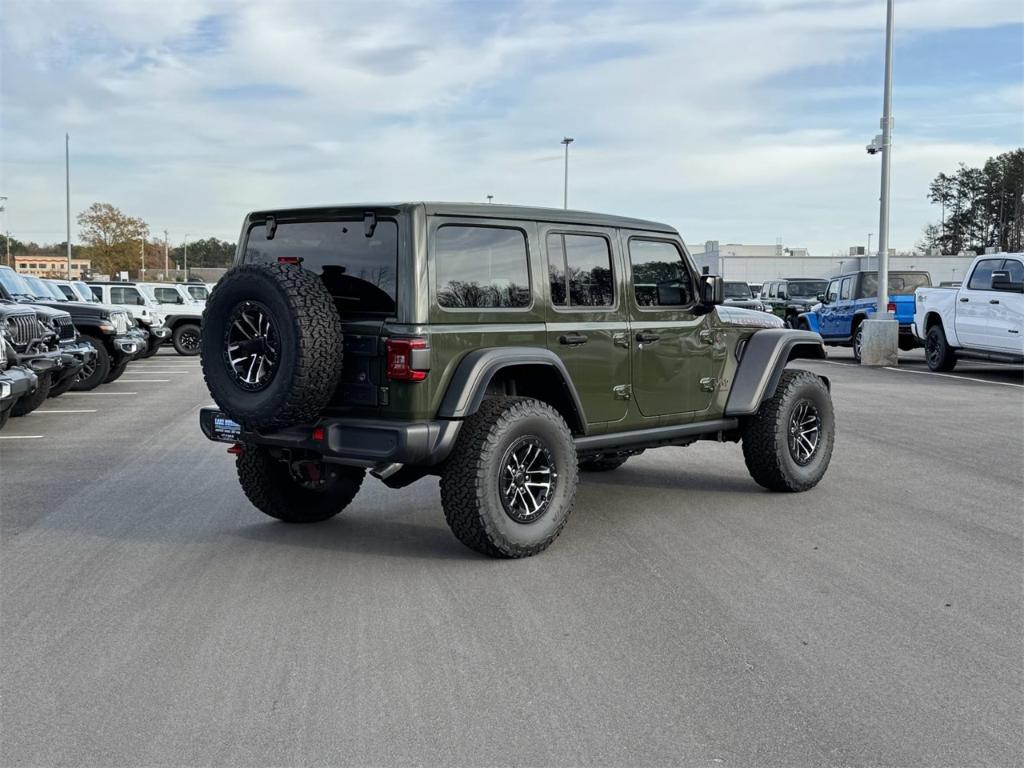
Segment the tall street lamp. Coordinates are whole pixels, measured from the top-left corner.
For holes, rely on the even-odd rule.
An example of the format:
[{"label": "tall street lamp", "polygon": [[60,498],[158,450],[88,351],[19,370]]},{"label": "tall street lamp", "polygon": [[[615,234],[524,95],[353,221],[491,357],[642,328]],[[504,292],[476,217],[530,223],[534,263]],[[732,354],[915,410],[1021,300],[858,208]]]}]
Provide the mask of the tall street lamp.
[{"label": "tall street lamp", "polygon": [[184,237],[184,253],[183,257],[184,265],[184,282],[188,282],[187,254],[188,241],[189,235],[187,232]]},{"label": "tall street lamp", "polygon": [[569,146],[575,139],[571,137],[564,137],[561,142],[565,147],[564,181],[563,209],[567,209],[568,191],[568,168]]}]

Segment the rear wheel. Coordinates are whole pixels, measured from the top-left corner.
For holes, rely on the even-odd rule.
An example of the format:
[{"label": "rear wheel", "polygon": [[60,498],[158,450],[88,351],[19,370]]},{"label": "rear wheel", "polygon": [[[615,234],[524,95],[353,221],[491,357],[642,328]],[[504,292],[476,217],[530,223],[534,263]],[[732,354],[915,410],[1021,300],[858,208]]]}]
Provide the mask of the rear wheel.
[{"label": "rear wheel", "polygon": [[91,360],[84,365],[71,389],[75,391],[90,391],[101,384],[110,372],[111,362],[110,355],[102,341],[92,336],[83,335],[81,340],[92,346],[95,352]]},{"label": "rear wheel", "polygon": [[946,372],[951,371],[955,368],[957,361],[955,352],[947,342],[942,325],[937,323],[928,330],[925,342],[925,352],[927,364],[930,370],[937,372]]},{"label": "rear wheel", "polygon": [[852,339],[852,349],[854,358],[859,364],[861,361],[861,356],[863,336],[863,323],[859,323],[854,331]]},{"label": "rear wheel", "polygon": [[485,400],[476,414],[466,419],[444,469],[440,485],[442,504],[447,521],[456,537],[469,548],[492,557],[516,558],[534,555],[546,549],[557,537],[566,523],[573,507],[578,475],[577,457],[569,428],[558,412],[546,403],[527,398],[502,397]]},{"label": "rear wheel", "polygon": [[246,446],[235,462],[240,484],[249,501],[265,514],[288,523],[312,523],[324,521],[338,514],[350,504],[360,489],[366,471],[362,469],[324,463],[319,456],[272,455],[269,449],[259,446]]},{"label": "rear wheel", "polygon": [[37,386],[34,392],[28,395],[22,396],[13,406],[10,410],[10,415],[14,417],[19,417],[27,414],[33,411],[41,405],[48,397],[51,386],[52,378],[52,374],[48,372],[43,374],[39,374]]},{"label": "rear wheel", "polygon": [[180,355],[189,356],[200,354],[201,334],[199,324],[188,323],[184,323],[177,326],[172,335],[172,341],[175,349]]},{"label": "rear wheel", "polygon": [[807,371],[787,370],[783,374],[774,394],[744,426],[742,444],[746,465],[752,477],[757,483],[770,490],[796,492],[808,490],[816,485],[827,471],[834,444],[834,414],[829,391],[821,378]]},{"label": "rear wheel", "polygon": [[317,275],[296,265],[242,265],[227,271],[208,301],[201,344],[203,373],[208,387],[218,406],[232,419],[251,429],[266,428],[314,421],[335,393],[341,372],[343,354],[341,321],[330,293]]}]

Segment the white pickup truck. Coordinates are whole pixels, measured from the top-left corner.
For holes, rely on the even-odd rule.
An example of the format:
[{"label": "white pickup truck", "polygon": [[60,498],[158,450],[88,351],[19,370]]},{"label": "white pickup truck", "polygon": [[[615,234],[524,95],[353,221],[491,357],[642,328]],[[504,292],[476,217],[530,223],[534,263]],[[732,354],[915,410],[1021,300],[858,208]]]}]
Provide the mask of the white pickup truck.
[{"label": "white pickup truck", "polygon": [[924,342],[927,364],[932,371],[948,371],[954,368],[958,359],[978,359],[1024,364],[1024,254],[986,254],[976,257],[965,280],[959,287],[918,288],[915,292],[914,334]]}]

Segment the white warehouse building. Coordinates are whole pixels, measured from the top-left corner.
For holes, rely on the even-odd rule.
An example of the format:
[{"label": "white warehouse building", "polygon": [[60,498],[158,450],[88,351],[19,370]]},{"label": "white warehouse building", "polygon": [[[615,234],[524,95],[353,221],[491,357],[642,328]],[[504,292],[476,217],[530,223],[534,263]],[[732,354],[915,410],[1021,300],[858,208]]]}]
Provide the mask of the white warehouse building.
[{"label": "white warehouse building", "polygon": [[[877,258],[864,255],[864,248],[851,248],[848,256],[814,256],[805,248],[789,248],[781,244],[765,245],[722,244],[718,241],[706,241],[702,249],[698,245],[690,250],[698,269],[722,276],[726,279],[758,284],[781,278],[810,277],[821,278],[856,270],[877,268]],[[923,254],[897,255],[890,253],[890,270],[928,271],[935,286],[944,281],[960,281],[973,259],[973,255],[927,255]]]}]

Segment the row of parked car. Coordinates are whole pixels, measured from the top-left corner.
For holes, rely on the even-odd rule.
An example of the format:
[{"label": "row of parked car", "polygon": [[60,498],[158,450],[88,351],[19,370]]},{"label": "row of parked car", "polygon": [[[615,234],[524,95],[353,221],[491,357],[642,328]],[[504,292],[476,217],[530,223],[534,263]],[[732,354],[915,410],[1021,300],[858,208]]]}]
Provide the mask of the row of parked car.
[{"label": "row of parked car", "polygon": [[[933,371],[950,371],[960,358],[1024,364],[1024,254],[985,254],[975,258],[964,282],[933,287],[928,271],[900,270],[888,272],[888,315],[899,322],[898,348],[906,351],[924,346],[927,364]],[[774,313],[788,327],[818,332],[828,345],[851,347],[856,360],[860,360],[864,319],[875,316],[878,292],[877,270],[858,270],[823,279],[796,278],[775,280],[753,287],[744,282],[725,281],[725,304]]]},{"label": "row of parked car", "polygon": [[43,279],[18,273],[8,267],[0,267],[0,429],[11,418],[29,414],[49,398],[56,398],[68,391],[89,391],[120,378],[132,360],[152,356],[167,341],[182,355],[198,355],[202,314],[211,286],[199,284],[89,282]]}]

